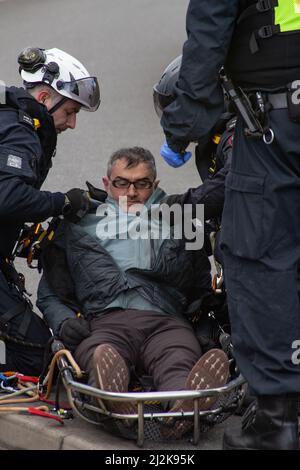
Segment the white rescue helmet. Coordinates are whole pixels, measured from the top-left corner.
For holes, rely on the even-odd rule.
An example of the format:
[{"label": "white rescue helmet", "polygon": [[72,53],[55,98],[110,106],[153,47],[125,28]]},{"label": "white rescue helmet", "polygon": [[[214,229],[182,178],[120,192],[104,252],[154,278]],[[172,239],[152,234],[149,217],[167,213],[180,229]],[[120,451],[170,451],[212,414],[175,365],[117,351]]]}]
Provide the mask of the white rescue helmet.
[{"label": "white rescue helmet", "polygon": [[98,81],[96,77],[90,75],[84,66],[75,58],[69,54],[57,48],[48,49],[48,50],[32,47],[28,47],[22,51],[18,57],[19,71],[26,88],[31,88],[40,83],[44,83],[50,86],[64,97],[72,100],[81,104],[83,109],[93,112],[97,110],[100,104],[100,91]]}]

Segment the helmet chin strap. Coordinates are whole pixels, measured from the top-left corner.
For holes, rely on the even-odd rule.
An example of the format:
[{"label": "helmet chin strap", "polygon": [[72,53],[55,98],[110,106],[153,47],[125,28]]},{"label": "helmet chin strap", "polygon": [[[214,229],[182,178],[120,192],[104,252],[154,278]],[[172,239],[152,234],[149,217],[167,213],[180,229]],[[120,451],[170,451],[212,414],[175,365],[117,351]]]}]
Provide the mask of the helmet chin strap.
[{"label": "helmet chin strap", "polygon": [[68,99],[67,97],[63,97],[62,99],[49,110],[48,111],[49,114],[52,114],[64,104]]}]

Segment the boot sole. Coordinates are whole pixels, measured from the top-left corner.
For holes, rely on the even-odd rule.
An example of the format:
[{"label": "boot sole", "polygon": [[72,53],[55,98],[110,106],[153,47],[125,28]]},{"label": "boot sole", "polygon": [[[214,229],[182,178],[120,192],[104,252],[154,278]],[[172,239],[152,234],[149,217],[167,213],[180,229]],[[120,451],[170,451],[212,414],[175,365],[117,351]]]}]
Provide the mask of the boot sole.
[{"label": "boot sole", "polygon": [[[188,390],[204,390],[221,387],[226,384],[229,376],[229,362],[227,356],[222,350],[212,349],[203,355],[198,361],[190,372],[186,382],[185,389]],[[182,419],[179,423],[178,421],[173,425],[173,418],[170,418],[165,421],[166,428],[162,429],[162,436],[165,438],[170,438],[179,439],[190,430],[193,428],[193,423],[194,422]],[[194,411],[193,401],[180,401],[174,403],[174,407],[169,411],[176,412]],[[198,399],[199,406],[199,410],[203,411],[210,409],[219,397],[208,397]]]},{"label": "boot sole", "polygon": [[[122,393],[128,392],[129,374],[127,366],[124,360],[116,350],[112,346],[104,344],[97,347],[93,356],[95,377],[98,383],[98,387],[102,390],[113,392]],[[122,414],[133,414],[137,413],[137,406],[135,406],[130,402],[117,402],[106,400],[97,399],[101,408],[113,413]],[[130,425],[130,420],[124,420],[126,425]]]}]

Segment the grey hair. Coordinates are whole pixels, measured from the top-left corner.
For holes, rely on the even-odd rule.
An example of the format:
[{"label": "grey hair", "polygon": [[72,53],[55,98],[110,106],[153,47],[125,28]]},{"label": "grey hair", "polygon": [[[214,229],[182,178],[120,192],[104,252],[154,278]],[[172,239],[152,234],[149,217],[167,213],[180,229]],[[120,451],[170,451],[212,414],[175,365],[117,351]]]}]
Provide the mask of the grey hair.
[{"label": "grey hair", "polygon": [[37,85],[33,86],[26,87],[26,85],[25,85],[27,92],[31,94],[34,97],[36,97],[36,94],[40,91],[45,89],[48,92],[52,99],[54,104],[55,104],[61,100],[62,98],[62,96],[54,89],[50,86],[46,84],[42,83],[38,83]]},{"label": "grey hair", "polygon": [[141,147],[133,147],[129,148],[123,148],[118,150],[112,154],[108,162],[107,171],[107,176],[110,177],[111,175],[113,165],[119,160],[124,159],[127,163],[126,168],[130,168],[135,167],[141,163],[145,163],[151,169],[154,179],[156,179],[157,174],[155,161],[154,157],[150,151]]}]

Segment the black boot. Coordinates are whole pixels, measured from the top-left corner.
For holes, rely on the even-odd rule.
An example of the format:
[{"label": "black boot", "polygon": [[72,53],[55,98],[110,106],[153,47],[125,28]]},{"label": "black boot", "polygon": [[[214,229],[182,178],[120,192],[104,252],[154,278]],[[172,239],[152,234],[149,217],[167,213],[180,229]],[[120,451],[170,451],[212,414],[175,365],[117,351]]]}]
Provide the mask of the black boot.
[{"label": "black boot", "polygon": [[226,430],[223,440],[223,449],[228,450],[295,450],[299,449],[298,423],[298,402],[295,396],[281,395],[279,396],[261,396],[257,397],[257,403],[252,405],[252,409],[248,409],[243,418],[242,429],[235,428]]}]

